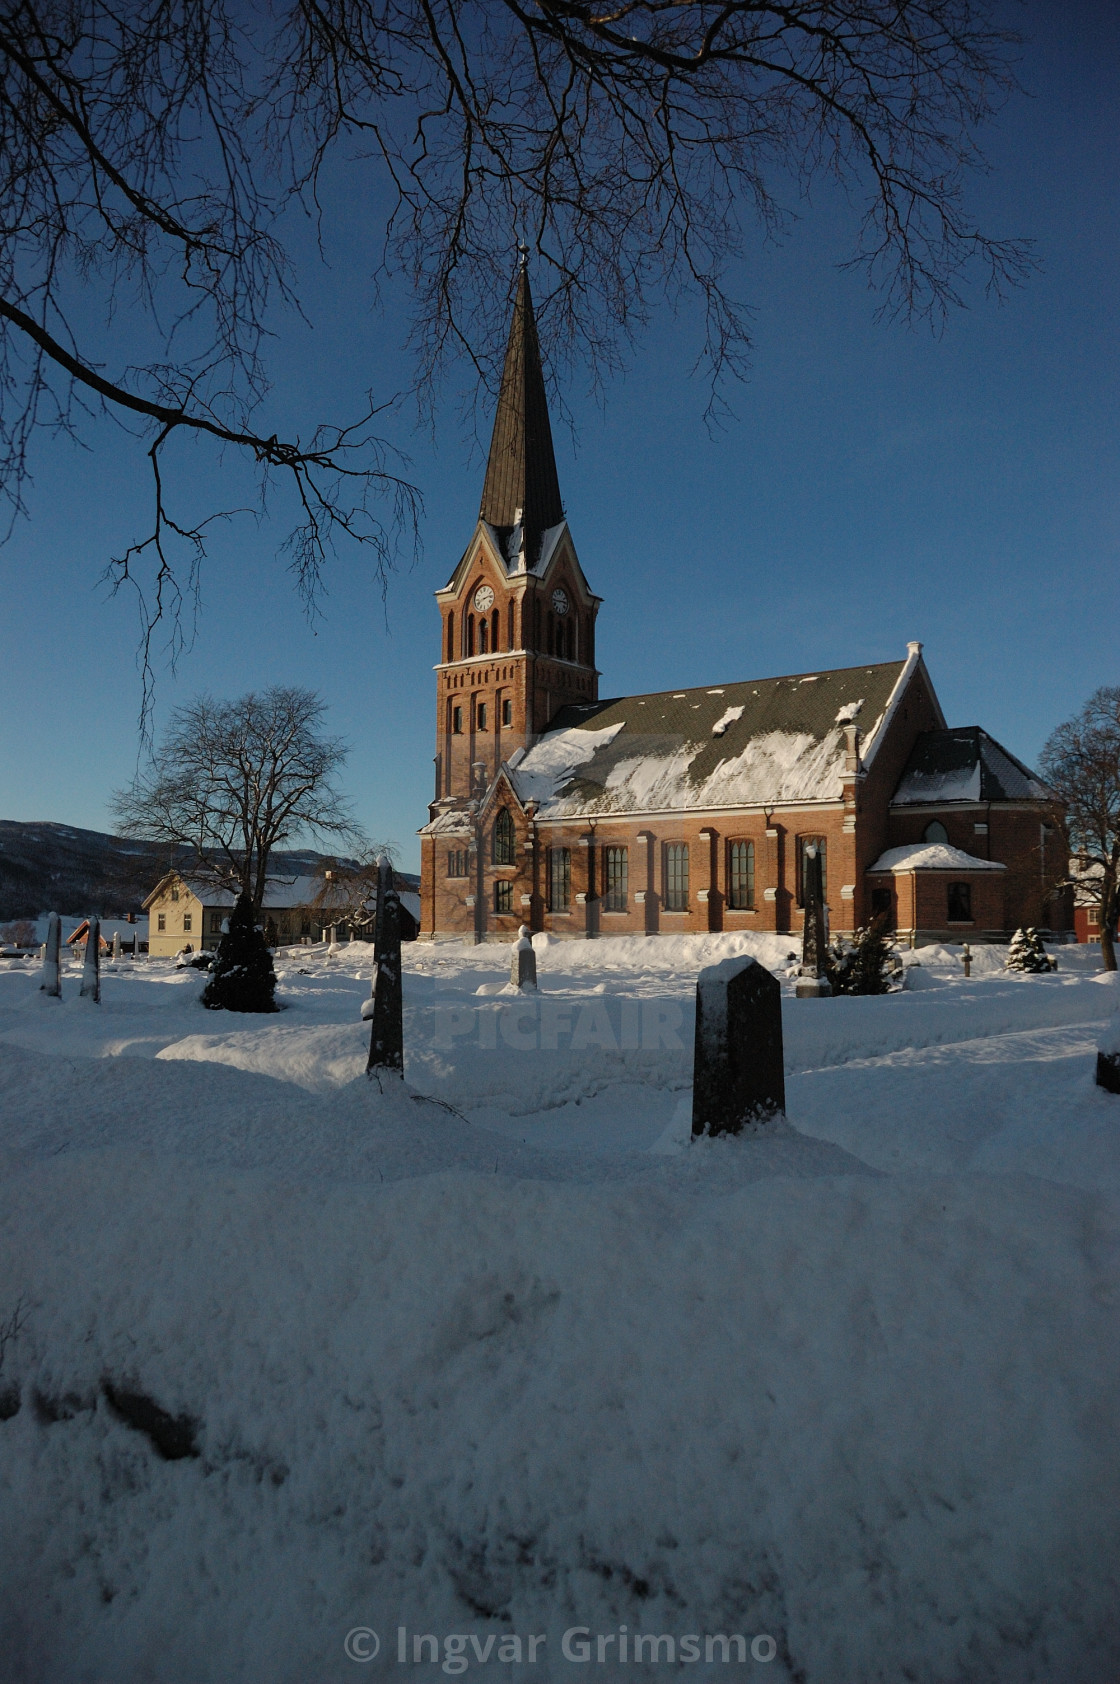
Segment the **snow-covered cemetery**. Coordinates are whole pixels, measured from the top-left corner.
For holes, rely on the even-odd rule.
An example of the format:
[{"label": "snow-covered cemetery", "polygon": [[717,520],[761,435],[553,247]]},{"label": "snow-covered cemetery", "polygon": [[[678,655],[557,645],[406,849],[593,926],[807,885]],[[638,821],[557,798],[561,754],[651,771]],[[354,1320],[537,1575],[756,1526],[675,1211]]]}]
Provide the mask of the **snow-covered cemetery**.
[{"label": "snow-covered cemetery", "polygon": [[[798,951],[785,938],[732,935],[565,943],[534,937],[536,988],[513,985],[505,946],[403,946],[404,1077],[366,1075],[373,948],[361,942],[291,948],[276,960],[278,1014],[207,1013],[201,972],[169,958],[103,960],[98,1005],[81,996],[83,960],[64,958],[58,999],[16,960],[0,974],[3,1147],[3,1601],[9,1677],[215,1680],[437,1675],[429,1635],[447,1672],[546,1679],[597,1675],[869,1679],[1106,1679],[1116,1659],[1119,1100],[1094,1083],[1096,1051],[1118,995],[1094,948],[1061,946],[1054,971],[1008,970],[1006,946],[977,948],[966,976],[961,946],[908,949],[886,995],[797,1000]],[[757,958],[780,987],[786,1111],[735,1135],[692,1137],[696,977],[738,955]],[[375,1643],[364,1674],[343,1654]]]},{"label": "snow-covered cemetery", "polygon": [[0,1684],[487,1684],[1120,1684],[1120,689],[1116,669],[1120,9],[1088,0],[627,0],[605,9],[570,0],[18,1],[0,22]]}]

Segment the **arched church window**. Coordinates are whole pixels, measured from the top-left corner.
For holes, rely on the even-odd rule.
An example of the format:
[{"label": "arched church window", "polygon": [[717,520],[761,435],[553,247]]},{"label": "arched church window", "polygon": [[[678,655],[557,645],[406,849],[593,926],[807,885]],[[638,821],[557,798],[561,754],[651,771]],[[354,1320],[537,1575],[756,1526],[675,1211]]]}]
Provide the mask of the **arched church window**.
[{"label": "arched church window", "polygon": [[455,658],[454,631],[454,613],[453,611],[448,614],[447,629],[447,657],[448,662],[453,662]]},{"label": "arched church window", "polygon": [[489,624],[487,619],[484,615],[479,622],[479,654],[487,654],[489,650]]},{"label": "arched church window", "polygon": [[947,844],[949,840],[948,833],[945,826],[940,821],[932,821],[925,829],[923,833],[923,840],[928,843],[935,844]]},{"label": "arched church window", "polygon": [[502,808],[497,815],[493,832],[493,863],[500,865],[511,865],[515,863],[516,840],[514,823],[511,814],[507,808]]},{"label": "arched church window", "polygon": [[728,892],[728,906],[734,910],[753,910],[755,905],[755,862],[753,841],[733,841],[729,847]]}]

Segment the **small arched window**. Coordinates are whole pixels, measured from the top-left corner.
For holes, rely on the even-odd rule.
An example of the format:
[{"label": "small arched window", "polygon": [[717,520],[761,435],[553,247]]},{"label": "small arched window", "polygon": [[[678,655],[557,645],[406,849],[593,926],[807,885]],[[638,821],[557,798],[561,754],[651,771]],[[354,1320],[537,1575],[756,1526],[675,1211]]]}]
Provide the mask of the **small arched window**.
[{"label": "small arched window", "polygon": [[507,808],[502,808],[497,815],[493,832],[493,863],[500,865],[511,865],[515,863],[516,842],[515,829],[512,817]]},{"label": "small arched window", "polygon": [[479,654],[487,654],[489,650],[489,624],[487,619],[484,615],[479,622]]},{"label": "small arched window", "polygon": [[448,662],[453,662],[455,658],[454,629],[455,616],[453,610],[448,614],[447,629],[447,658]]},{"label": "small arched window", "polygon": [[949,840],[946,828],[940,821],[932,821],[925,829],[923,833],[923,840],[928,843],[935,844],[947,844]]}]

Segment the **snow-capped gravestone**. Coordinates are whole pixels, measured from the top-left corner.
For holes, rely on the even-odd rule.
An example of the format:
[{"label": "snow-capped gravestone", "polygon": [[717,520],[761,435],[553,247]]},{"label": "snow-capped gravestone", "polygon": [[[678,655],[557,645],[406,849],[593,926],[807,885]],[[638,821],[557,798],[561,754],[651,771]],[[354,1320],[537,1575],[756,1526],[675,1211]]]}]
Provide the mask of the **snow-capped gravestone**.
[{"label": "snow-capped gravestone", "polygon": [[366,1071],[371,1077],[385,1071],[403,1076],[403,1005],[400,900],[390,862],[383,856],[378,863],[378,883],[375,931],[374,973],[371,998],[363,1005],[362,1017],[371,1021],[371,1039]]},{"label": "snow-capped gravestone", "polygon": [[1120,1094],[1120,1012],[1115,1012],[1110,1020],[1098,1051],[1095,1078],[1097,1084],[1111,1094]]},{"label": "snow-capped gravestone", "polygon": [[754,1132],[785,1107],[780,983],[767,969],[749,957],[730,958],[701,972],[697,981],[692,1135]]},{"label": "snow-capped gravestone", "polygon": [[100,1003],[100,919],[92,915],[88,920],[80,998],[89,999],[95,1003]]},{"label": "snow-capped gravestone", "polygon": [[518,939],[512,947],[510,983],[519,990],[530,989],[536,990],[537,985],[536,962],[535,954],[528,925],[521,924]]},{"label": "snow-capped gravestone", "polygon": [[121,954],[121,940],[119,931],[114,931],[112,950],[112,956],[114,964],[119,961]]},{"label": "snow-capped gravestone", "polygon": [[42,966],[42,978],[40,989],[50,997],[61,998],[61,920],[57,913],[53,912],[49,914],[47,935]]},{"label": "snow-capped gravestone", "polygon": [[250,1013],[264,1013],[278,1010],[274,997],[276,980],[272,958],[261,931],[257,928],[250,896],[242,892],[229,919],[228,932],[222,936],[209,979],[201,997],[203,1005],[210,1009],[222,1009]]},{"label": "snow-capped gravestone", "polygon": [[810,843],[804,851],[804,925],[802,958],[795,990],[796,998],[817,998],[831,996],[832,990],[828,975],[828,938],[823,887],[823,870],[819,849]]}]

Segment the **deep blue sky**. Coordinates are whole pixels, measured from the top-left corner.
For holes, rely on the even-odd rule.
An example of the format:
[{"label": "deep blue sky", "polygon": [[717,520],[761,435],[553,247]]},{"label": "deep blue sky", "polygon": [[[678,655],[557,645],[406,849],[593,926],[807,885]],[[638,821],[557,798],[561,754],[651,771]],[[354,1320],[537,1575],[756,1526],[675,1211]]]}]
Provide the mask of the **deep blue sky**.
[{"label": "deep blue sky", "polygon": [[[737,417],[713,437],[703,427],[704,383],[691,375],[697,332],[689,318],[656,317],[628,372],[595,401],[569,388],[577,436],[556,427],[561,488],[589,584],[603,596],[598,646],[604,696],[893,658],[919,637],[950,724],[980,723],[1027,761],[1094,687],[1120,682],[1116,653],[1120,535],[1120,398],[1117,301],[1120,272],[1120,10],[1110,1],[1054,6],[1039,0],[1023,9],[1030,39],[1020,71],[1030,97],[1016,99],[986,140],[994,173],[976,184],[973,201],[988,232],[1033,237],[1042,269],[1000,309],[975,292],[942,335],[880,323],[862,278],[836,271],[852,235],[848,212],[824,196],[781,249],[754,247],[741,288],[757,308],[753,377],[731,395]],[[386,617],[366,559],[350,553],[331,569],[320,621],[311,629],[275,551],[282,524],[239,519],[213,534],[196,642],[175,675],[159,673],[156,718],[203,688],[226,696],[281,680],[315,686],[328,700],[330,725],[353,745],[344,781],[362,821],[412,868],[431,790],[438,618],[432,597],[460,556],[476,517],[482,472],[449,393],[435,439],[389,423],[426,495],[421,561],[392,582]],[[96,584],[107,557],[140,529],[145,488],[140,448],[105,424],[90,435],[91,451],[48,440],[37,450],[30,516],[0,553],[0,816],[108,828],[107,798],[137,764],[136,610]],[[374,312],[359,198],[348,201],[356,231],[334,242],[330,275],[304,279],[313,328],[286,323],[276,347],[277,407],[339,417],[356,412],[367,388],[386,393],[407,383],[398,301]],[[199,457],[199,491],[221,480]]]}]

